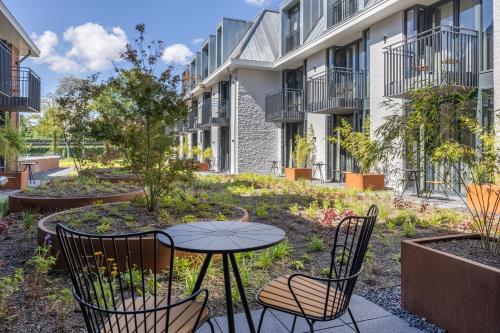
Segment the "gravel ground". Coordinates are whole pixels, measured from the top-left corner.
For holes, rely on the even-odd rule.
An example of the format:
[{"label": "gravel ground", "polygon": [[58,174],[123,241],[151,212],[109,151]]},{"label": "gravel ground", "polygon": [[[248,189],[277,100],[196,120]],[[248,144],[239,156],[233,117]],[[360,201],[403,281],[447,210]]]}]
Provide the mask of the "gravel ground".
[{"label": "gravel ground", "polygon": [[491,255],[487,253],[479,239],[461,239],[459,240],[454,240],[430,243],[426,244],[426,246],[449,253],[474,261],[483,264],[500,269],[500,255]]}]

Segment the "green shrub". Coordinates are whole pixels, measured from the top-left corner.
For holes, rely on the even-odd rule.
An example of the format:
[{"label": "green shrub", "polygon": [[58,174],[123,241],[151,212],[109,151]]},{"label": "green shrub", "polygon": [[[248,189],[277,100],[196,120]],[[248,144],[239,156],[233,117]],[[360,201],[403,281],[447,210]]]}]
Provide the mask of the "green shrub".
[{"label": "green shrub", "polygon": [[314,235],[309,238],[308,244],[307,246],[310,251],[319,252],[323,251],[324,247],[323,240],[317,236],[315,235]]},{"label": "green shrub", "polygon": [[289,208],[290,213],[294,215],[298,215],[300,211],[300,207],[298,203],[293,203],[295,204],[292,204]]},{"label": "green shrub", "polygon": [[297,270],[303,270],[305,267],[304,262],[300,260],[295,260],[293,261],[292,261],[290,266],[294,269]]},{"label": "green shrub", "polygon": [[404,223],[403,228],[403,232],[405,237],[409,238],[413,238],[416,234],[416,224],[408,220]]},{"label": "green shrub", "polygon": [[29,210],[27,210],[22,212],[21,220],[25,230],[31,230],[34,226],[36,224],[37,216],[36,214]]},{"label": "green shrub", "polygon": [[305,210],[305,212],[307,216],[310,220],[315,220],[319,212],[319,207],[317,202],[315,201],[314,200]]},{"label": "green shrub", "polygon": [[196,216],[192,215],[186,215],[181,218],[182,223],[192,223],[196,222],[197,219]]}]

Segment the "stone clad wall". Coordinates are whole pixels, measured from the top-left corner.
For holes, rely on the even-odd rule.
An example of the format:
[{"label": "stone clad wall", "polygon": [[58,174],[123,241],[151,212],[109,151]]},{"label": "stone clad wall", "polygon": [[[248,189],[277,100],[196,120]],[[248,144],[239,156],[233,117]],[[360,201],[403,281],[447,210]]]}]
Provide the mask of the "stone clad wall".
[{"label": "stone clad wall", "polygon": [[239,70],[237,76],[238,81],[237,96],[237,116],[236,123],[237,129],[236,148],[238,152],[236,162],[236,173],[252,172],[257,173],[268,173],[270,169],[270,160],[277,159],[279,154],[279,129],[277,125],[265,121],[265,95],[279,88],[279,73],[267,71],[249,70]]}]

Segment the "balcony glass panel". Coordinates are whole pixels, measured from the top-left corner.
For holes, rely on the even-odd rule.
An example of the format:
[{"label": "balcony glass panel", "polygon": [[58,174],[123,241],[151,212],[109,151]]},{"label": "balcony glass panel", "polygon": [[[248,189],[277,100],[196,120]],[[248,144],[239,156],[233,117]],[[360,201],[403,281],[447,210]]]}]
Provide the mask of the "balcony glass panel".
[{"label": "balcony glass panel", "polygon": [[265,115],[266,121],[273,122],[301,122],[304,118],[304,107],[303,90],[297,89],[283,89],[267,95],[265,102]]}]

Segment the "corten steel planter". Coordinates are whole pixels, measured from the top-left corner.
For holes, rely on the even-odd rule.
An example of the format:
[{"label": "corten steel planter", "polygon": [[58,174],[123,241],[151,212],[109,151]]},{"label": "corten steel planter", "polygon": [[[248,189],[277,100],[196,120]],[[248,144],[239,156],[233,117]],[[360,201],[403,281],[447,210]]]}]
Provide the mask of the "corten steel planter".
[{"label": "corten steel planter", "polygon": [[2,189],[7,190],[12,190],[19,189],[23,190],[28,188],[29,177],[28,172],[29,171],[14,171],[12,172],[0,172],[0,176],[4,176],[8,178],[8,180],[7,184],[2,187]]},{"label": "corten steel planter", "polygon": [[111,183],[138,183],[139,181],[138,177],[137,177],[133,175],[97,175],[96,178],[99,181],[103,181]]},{"label": "corten steel planter", "polygon": [[[19,159],[19,162],[36,162],[36,164],[31,166],[32,172],[36,173],[59,169],[59,165],[60,157],[58,156],[36,156],[32,157],[23,158]],[[24,171],[25,166],[19,164],[19,171]]]},{"label": "corten steel planter", "polygon": [[478,234],[458,235],[403,241],[401,248],[401,285],[402,307],[412,313],[425,317],[431,322],[450,332],[457,333],[468,333],[472,332],[495,333],[500,332],[500,270],[451,254],[425,246],[425,244],[440,241],[480,238]]},{"label": "corten steel planter", "polygon": [[304,179],[308,180],[312,179],[312,169],[310,168],[285,168],[285,177],[286,179],[295,181],[299,179]]},{"label": "corten steel planter", "polygon": [[209,164],[205,162],[200,162],[199,165],[199,171],[201,172],[205,172],[209,170]]},{"label": "corten steel planter", "polygon": [[[58,215],[69,213],[65,211],[53,214],[46,217],[39,221],[37,227],[37,244],[44,245],[48,237],[51,241],[51,254],[57,257],[55,267],[63,270],[66,266],[55,230],[50,229],[46,224],[46,221]],[[140,248],[140,243],[139,238],[129,238],[130,260],[131,264],[140,267],[140,255],[137,255]],[[114,258],[119,264],[120,271],[126,271],[126,245],[124,241],[120,242],[116,241],[115,243],[117,250],[118,258]],[[169,251],[158,243],[158,247],[157,266],[165,270],[168,266]],[[111,239],[103,239],[103,246],[108,257],[114,257],[114,251]],[[237,221],[242,222],[249,222],[249,213],[244,209],[237,206],[231,206],[242,213]],[[145,254],[144,258],[148,258],[143,262],[145,269],[153,269],[154,265],[154,256]],[[176,251],[176,256],[184,257],[189,256],[191,257],[195,255],[179,251]],[[148,245],[147,239],[143,238],[144,248],[152,249],[154,247]],[[86,207],[71,209],[74,210],[81,209]],[[92,246],[89,243],[82,246]],[[94,248],[101,248],[100,244]],[[148,240],[153,242],[153,239]],[[78,242],[81,240],[75,240]]]},{"label": "corten steel planter", "polygon": [[494,212],[500,214],[500,204],[497,204],[500,196],[500,185],[490,184],[492,185],[469,185],[467,188],[467,206],[473,211],[478,211],[482,209],[487,209],[489,213]]},{"label": "corten steel planter", "polygon": [[108,203],[113,203],[130,201],[134,198],[144,196],[144,192],[141,190],[131,192],[115,194],[106,196],[84,197],[68,197],[60,198],[38,197],[26,197],[22,196],[18,193],[16,193],[9,195],[9,211],[15,213],[28,209],[40,212],[41,213],[58,211],[87,206],[91,205],[97,202]]},{"label": "corten steel planter", "polygon": [[384,190],[385,188],[384,181],[385,183],[385,178],[383,174],[364,174],[345,172],[345,187],[349,189],[354,189],[362,191],[367,190]]}]

